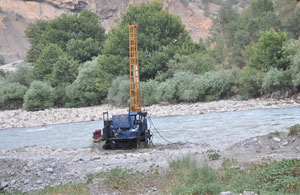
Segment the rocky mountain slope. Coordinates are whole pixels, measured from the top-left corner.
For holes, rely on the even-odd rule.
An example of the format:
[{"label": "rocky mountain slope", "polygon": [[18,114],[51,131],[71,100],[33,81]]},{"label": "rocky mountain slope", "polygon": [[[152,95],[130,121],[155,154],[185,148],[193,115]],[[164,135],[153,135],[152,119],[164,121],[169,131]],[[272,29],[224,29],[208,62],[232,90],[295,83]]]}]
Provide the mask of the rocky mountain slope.
[{"label": "rocky mountain slope", "polygon": [[[37,19],[52,19],[64,13],[68,13],[79,12],[84,9],[90,10],[96,13],[100,16],[102,25],[105,27],[106,31],[108,31],[119,22],[122,15],[130,5],[139,3],[152,1],[150,0],[0,0],[0,54],[4,55],[5,59],[7,63],[18,60],[23,59],[29,46],[29,45],[24,36],[24,31],[27,25],[33,22]],[[226,0],[221,0],[217,1],[213,0],[161,0],[164,4],[164,8],[173,14],[179,16],[189,32],[193,40],[197,41],[201,38],[205,38],[208,36],[210,27],[213,23],[212,19],[217,13],[220,6]],[[240,0],[236,2],[236,9],[242,9],[248,4],[249,0]]]}]

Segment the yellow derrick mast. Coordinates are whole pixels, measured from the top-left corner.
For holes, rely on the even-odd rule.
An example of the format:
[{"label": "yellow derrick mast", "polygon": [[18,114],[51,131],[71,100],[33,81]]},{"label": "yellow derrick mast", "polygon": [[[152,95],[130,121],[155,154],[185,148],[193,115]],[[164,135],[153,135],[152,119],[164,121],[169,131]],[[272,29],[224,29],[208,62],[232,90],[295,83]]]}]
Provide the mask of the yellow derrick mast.
[{"label": "yellow derrick mast", "polygon": [[142,110],[141,102],[140,83],[139,68],[138,51],[137,34],[138,24],[133,24],[135,25],[128,25],[129,27],[129,50],[130,70],[130,112],[141,112]]}]

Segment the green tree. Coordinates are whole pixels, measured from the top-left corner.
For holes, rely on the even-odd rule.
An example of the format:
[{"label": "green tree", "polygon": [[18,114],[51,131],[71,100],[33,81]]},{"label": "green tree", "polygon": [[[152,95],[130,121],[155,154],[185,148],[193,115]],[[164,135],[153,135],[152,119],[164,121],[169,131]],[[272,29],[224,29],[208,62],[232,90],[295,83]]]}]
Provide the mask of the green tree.
[{"label": "green tree", "polygon": [[68,106],[87,106],[99,104],[106,97],[108,88],[111,81],[109,77],[99,77],[104,74],[100,73],[99,74],[99,70],[97,62],[97,57],[93,61],[89,61],[80,66],[78,75],[75,80],[71,85],[67,87],[66,92],[68,99]]},{"label": "green tree", "polygon": [[163,9],[163,4],[157,1],[155,1],[148,4],[135,5],[129,7],[123,16],[121,22],[108,34],[107,39],[104,44],[103,51],[104,57],[99,58],[99,63],[103,70],[113,75],[124,75],[128,74],[129,65],[128,54],[129,53],[128,48],[128,24],[138,24],[138,44],[140,64],[141,79],[146,80],[150,78],[154,78],[158,71],[166,71],[167,69],[166,65],[169,59],[184,45],[187,47],[192,47],[198,49],[191,40],[184,26],[178,17],[173,16]]},{"label": "green tree", "polygon": [[[28,39],[31,45],[26,57],[27,61],[32,62],[36,62],[40,56],[44,48],[51,44],[55,44],[59,47],[65,52],[68,50],[68,54],[73,58],[81,62],[91,60],[93,56],[97,56],[101,50],[103,41],[105,40],[105,32],[104,28],[100,25],[99,18],[96,14],[86,10],[82,11],[82,12],[70,15],[71,14],[62,14],[61,16],[50,21],[39,20],[35,23],[30,25],[25,32]],[[77,54],[80,53],[80,56]]]},{"label": "green tree", "polygon": [[285,22],[284,23],[284,29],[286,29],[288,33],[291,38],[298,39],[300,35],[300,7],[299,9],[287,18]]},{"label": "green tree", "polygon": [[169,76],[173,76],[174,73],[179,72],[186,72],[188,71],[195,74],[202,74],[209,71],[214,70],[214,63],[215,65],[214,59],[213,59],[207,54],[196,54],[187,56],[183,55],[176,54],[168,63],[167,66],[168,66],[168,70],[167,72]]},{"label": "green tree", "polygon": [[270,29],[270,30],[262,33],[261,36],[260,40],[253,46],[253,56],[250,57],[248,64],[251,67],[262,70],[267,71],[272,67],[274,67],[280,69],[285,69],[288,67],[288,63],[284,60],[283,47],[284,44],[287,38],[286,33],[282,32],[277,32],[273,29]]},{"label": "green tree", "polygon": [[58,61],[58,59],[64,55],[63,51],[61,49],[58,45],[54,44],[50,44],[44,48],[41,53],[41,54],[38,59],[34,66],[33,74],[35,79],[39,80],[50,79],[51,75],[53,71],[54,64]]},{"label": "green tree", "polygon": [[80,40],[72,39],[67,43],[66,50],[67,54],[72,57],[79,62],[82,63],[92,59],[93,56],[95,56],[99,55],[100,52],[102,47],[100,42],[95,42],[95,40],[91,38],[88,38],[84,40]]},{"label": "green tree", "polygon": [[76,78],[78,73],[78,69],[79,65],[77,61],[71,59],[71,60],[66,56],[60,56],[53,66],[53,70],[51,74],[51,82],[53,86],[56,86],[62,83],[69,83],[71,84]]}]

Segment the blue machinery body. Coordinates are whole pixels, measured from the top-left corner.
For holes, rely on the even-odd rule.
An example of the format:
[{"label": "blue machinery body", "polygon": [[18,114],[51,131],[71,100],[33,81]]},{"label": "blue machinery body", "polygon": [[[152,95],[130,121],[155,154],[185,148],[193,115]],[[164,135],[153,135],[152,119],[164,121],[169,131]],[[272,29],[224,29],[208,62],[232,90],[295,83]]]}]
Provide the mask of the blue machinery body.
[{"label": "blue machinery body", "polygon": [[109,119],[108,112],[104,112],[103,115],[104,126],[103,131],[103,135],[101,140],[106,142],[103,146],[104,149],[112,149],[127,148],[129,149],[139,147],[143,144],[146,148],[151,140],[152,136],[148,127],[147,120],[146,115],[147,117],[147,112],[129,112],[128,114],[114,115],[113,114],[112,119]]}]

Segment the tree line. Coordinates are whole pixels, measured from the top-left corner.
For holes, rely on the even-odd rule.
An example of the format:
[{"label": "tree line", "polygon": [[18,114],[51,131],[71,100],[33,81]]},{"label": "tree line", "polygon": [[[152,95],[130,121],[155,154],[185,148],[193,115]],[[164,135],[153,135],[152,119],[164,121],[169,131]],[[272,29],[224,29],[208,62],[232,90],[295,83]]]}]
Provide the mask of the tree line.
[{"label": "tree line", "polygon": [[296,7],[297,0],[278,1],[274,3],[270,0],[253,0],[243,13],[238,13],[231,5],[223,4],[219,10],[218,15],[214,20],[210,38],[203,41],[193,42],[184,26],[178,17],[172,15],[163,9],[163,4],[157,1],[145,4],[130,6],[124,14],[119,24],[106,34],[97,15],[87,10],[74,14],[64,14],[59,17],[49,21],[39,20],[29,26],[26,30],[26,36],[31,45],[26,57],[26,65],[19,66],[17,71],[9,73],[0,72],[0,108],[5,109],[22,107],[27,110],[36,110],[54,107],[67,107],[90,106],[108,102],[120,105],[127,105],[129,97],[129,91],[128,24],[139,24],[138,35],[138,42],[141,82],[142,100],[144,105],[150,105],[161,101],[176,102],[212,101],[237,96],[241,99],[251,98],[281,90],[296,93],[300,90],[300,43],[299,39],[300,27],[300,9]]}]

